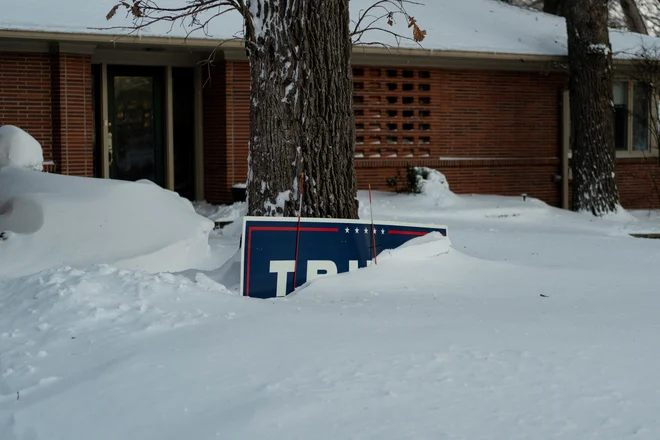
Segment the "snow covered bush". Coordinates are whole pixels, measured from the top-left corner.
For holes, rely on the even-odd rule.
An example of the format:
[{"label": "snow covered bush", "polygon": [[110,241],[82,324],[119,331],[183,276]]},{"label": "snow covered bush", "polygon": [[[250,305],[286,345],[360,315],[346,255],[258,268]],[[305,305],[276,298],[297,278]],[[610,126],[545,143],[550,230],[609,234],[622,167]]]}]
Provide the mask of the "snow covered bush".
[{"label": "snow covered bush", "polygon": [[43,171],[43,155],[42,148],[38,141],[25,131],[13,125],[4,125],[0,127],[0,168],[8,166],[14,166],[26,168],[38,171]]},{"label": "snow covered bush", "polygon": [[407,171],[408,183],[409,189],[411,193],[424,195],[434,200],[436,206],[445,207],[452,206],[459,198],[450,190],[448,182],[444,174],[434,169],[423,167],[408,167]]}]

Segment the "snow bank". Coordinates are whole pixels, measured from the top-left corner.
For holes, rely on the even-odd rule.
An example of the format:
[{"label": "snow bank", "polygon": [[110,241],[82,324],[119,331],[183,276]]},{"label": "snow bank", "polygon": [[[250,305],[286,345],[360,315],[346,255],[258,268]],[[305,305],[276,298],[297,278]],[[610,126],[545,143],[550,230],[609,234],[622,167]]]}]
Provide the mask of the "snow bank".
[{"label": "snow bank", "polygon": [[[657,345],[659,297],[657,267],[658,241],[616,236],[621,224],[548,207],[519,197],[465,196],[459,208],[434,209],[420,196],[374,192],[376,219],[450,224],[453,244],[435,234],[414,240],[392,252],[393,259],[353,272],[321,278],[283,300],[256,300],[229,294],[213,281],[223,277],[238,260],[207,276],[191,271],[189,277],[92,266],[83,271],[64,267],[0,283],[0,440],[233,439],[487,439],[546,439],[657,440],[660,424],[658,416],[657,366],[660,361]],[[221,235],[210,242],[236,251],[238,236]],[[659,224],[660,212],[635,212],[648,224]],[[368,193],[360,192],[361,202],[368,201]]]},{"label": "snow bank", "polygon": [[417,237],[407,242],[395,249],[382,251],[378,256],[378,262],[389,262],[403,260],[409,261],[410,260],[432,258],[449,253],[451,245],[449,238],[444,236],[438,232],[432,232],[424,236]]},{"label": "snow bank", "polygon": [[215,222],[234,222],[242,219],[247,214],[247,202],[237,202],[231,205],[214,205],[204,201],[192,202],[197,213]]},{"label": "snow bank", "polygon": [[148,181],[137,183],[67,176],[35,172],[15,167],[0,168],[0,232],[4,238],[0,242],[0,279],[19,276],[65,265],[81,267],[97,264],[111,264],[119,267],[137,269],[149,272],[180,271],[197,267],[209,256],[208,237],[214,223],[196,214],[190,202]]},{"label": "snow bank", "polygon": [[43,154],[41,146],[31,135],[16,126],[10,125],[0,126],[0,168],[8,166],[15,166],[22,167],[39,171],[43,170]]}]

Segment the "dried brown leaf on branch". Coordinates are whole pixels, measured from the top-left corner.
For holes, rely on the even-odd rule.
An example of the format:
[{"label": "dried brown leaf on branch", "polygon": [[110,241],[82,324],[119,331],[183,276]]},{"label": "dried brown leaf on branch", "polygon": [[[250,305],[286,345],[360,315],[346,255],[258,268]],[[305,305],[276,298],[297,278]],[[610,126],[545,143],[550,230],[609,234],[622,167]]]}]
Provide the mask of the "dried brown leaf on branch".
[{"label": "dried brown leaf on branch", "polygon": [[142,17],[142,12],[140,6],[141,0],[137,0],[137,1],[134,0],[133,6],[131,8],[131,12],[135,17],[140,18]]},{"label": "dried brown leaf on branch", "polygon": [[133,0],[133,5],[130,4],[125,1],[121,1],[114,6],[108,13],[106,16],[106,20],[112,19],[116,14],[119,8],[122,6],[131,11],[131,13],[134,17],[141,18],[143,15],[140,6],[142,0]]},{"label": "dried brown leaf on branch", "polygon": [[420,29],[414,17],[408,17],[409,21],[408,28],[413,28],[413,37],[415,41],[416,42],[420,42],[424,40],[427,32],[424,30]]},{"label": "dried brown leaf on branch", "polygon": [[389,12],[388,14],[388,18],[387,23],[389,26],[393,26],[393,12]]},{"label": "dried brown leaf on branch", "polygon": [[111,19],[115,16],[120,5],[118,4],[114,6],[113,7],[108,13],[106,16],[106,20],[110,20]]}]

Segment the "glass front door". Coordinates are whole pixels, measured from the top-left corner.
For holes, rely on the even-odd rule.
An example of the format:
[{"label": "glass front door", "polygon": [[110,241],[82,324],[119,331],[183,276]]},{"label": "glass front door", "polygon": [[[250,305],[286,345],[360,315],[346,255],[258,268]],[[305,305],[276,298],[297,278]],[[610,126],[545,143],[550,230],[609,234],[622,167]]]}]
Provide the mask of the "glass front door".
[{"label": "glass front door", "polygon": [[108,105],[110,141],[109,146],[109,166],[110,178],[114,179],[134,181],[147,179],[164,186],[165,172],[164,168],[163,115],[164,75],[163,69],[113,66],[108,69]]}]

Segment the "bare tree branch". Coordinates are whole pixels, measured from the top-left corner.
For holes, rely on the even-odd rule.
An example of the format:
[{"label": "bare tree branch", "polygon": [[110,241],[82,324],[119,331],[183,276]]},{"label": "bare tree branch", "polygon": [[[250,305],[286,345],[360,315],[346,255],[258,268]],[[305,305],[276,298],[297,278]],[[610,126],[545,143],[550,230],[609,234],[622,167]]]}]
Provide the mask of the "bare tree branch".
[{"label": "bare tree branch", "polygon": [[[185,31],[186,39],[196,32],[201,32],[205,35],[211,37],[208,28],[212,20],[228,12],[236,10],[241,14],[244,20],[244,38],[254,34],[254,30],[246,4],[244,0],[181,0],[181,6],[175,7],[161,7],[159,0],[119,0],[106,16],[107,20],[111,20],[120,9],[125,9],[132,20],[132,25],[95,28],[97,30],[113,30],[131,35],[161,22],[170,23],[169,34],[177,22]],[[350,34],[354,45],[387,45],[382,43],[371,42],[367,43],[363,41],[364,34],[371,32],[381,32],[393,36],[398,47],[402,41],[411,41],[419,44],[425,38],[426,32],[419,27],[415,18],[409,15],[406,9],[407,4],[423,5],[413,0],[376,0],[371,6],[361,11]],[[392,27],[396,22],[397,17],[401,17],[406,20],[408,28],[412,28],[411,36],[404,35],[391,29],[387,29],[384,25]],[[234,39],[241,38],[236,35]]]},{"label": "bare tree branch", "polygon": [[212,21],[222,15],[235,10],[242,14],[246,11],[244,0],[182,0],[182,6],[174,8],[161,7],[157,0],[133,0],[127,1],[121,0],[114,6],[106,16],[106,20],[111,20],[120,8],[126,8],[128,16],[132,17],[132,25],[95,28],[99,30],[114,30],[127,33],[128,35],[133,34],[161,22],[170,23],[170,28],[167,33],[171,32],[176,23],[185,29],[186,39],[196,32],[201,31],[204,35],[209,36],[208,27]]},{"label": "bare tree branch", "polygon": [[632,31],[643,34],[648,34],[648,30],[646,25],[635,0],[620,0],[620,4],[623,11],[626,22],[628,26]]},{"label": "bare tree branch", "polygon": [[[354,38],[353,43],[357,45],[365,45],[362,41],[362,36],[366,33],[372,31],[381,31],[394,36],[398,46],[402,40],[414,41],[419,44],[425,37],[426,31],[420,29],[414,17],[410,16],[406,9],[406,5],[421,5],[423,4],[412,0],[378,0],[369,7],[360,11],[352,32],[350,37]],[[376,24],[385,21],[389,27],[395,24],[397,16],[403,17],[408,23],[408,28],[413,28],[412,37],[404,36],[396,32],[387,30]]]}]

